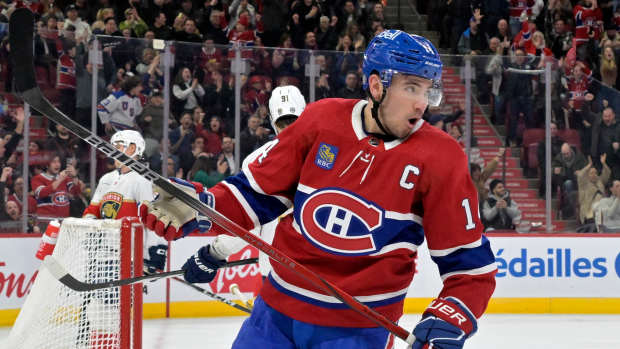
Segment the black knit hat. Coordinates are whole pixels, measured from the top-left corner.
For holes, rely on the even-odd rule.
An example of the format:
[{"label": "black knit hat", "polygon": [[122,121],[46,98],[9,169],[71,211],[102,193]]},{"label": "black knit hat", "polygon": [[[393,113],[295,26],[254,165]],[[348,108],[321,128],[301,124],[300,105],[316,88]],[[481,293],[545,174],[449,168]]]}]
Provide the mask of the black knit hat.
[{"label": "black knit hat", "polygon": [[498,184],[503,183],[500,179],[494,179],[490,182],[489,187],[490,191],[493,192],[495,187],[496,187]]}]

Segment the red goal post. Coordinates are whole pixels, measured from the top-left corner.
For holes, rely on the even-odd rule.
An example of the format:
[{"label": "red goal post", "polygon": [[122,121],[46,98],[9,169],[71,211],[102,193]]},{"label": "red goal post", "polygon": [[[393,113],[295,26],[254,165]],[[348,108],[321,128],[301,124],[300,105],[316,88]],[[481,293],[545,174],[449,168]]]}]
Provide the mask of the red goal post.
[{"label": "red goal post", "polygon": [[[142,349],[142,283],[87,292],[76,292],[63,285],[44,268],[40,268],[31,290],[6,341],[2,344],[8,348],[25,348],[128,349]],[[69,218],[63,220],[53,254],[54,258],[69,272],[81,281],[90,282],[103,282],[138,276],[143,274],[143,254],[144,228],[137,217],[128,217],[118,220],[104,220]]]}]

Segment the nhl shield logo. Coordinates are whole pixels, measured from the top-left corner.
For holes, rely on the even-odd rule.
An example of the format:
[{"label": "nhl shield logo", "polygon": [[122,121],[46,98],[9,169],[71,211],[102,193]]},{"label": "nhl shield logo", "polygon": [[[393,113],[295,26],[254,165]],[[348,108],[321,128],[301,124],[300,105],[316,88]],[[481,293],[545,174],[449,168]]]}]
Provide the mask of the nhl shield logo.
[{"label": "nhl shield logo", "polygon": [[315,160],[315,164],[321,168],[328,170],[332,170],[336,157],[338,153],[338,147],[324,143],[320,143],[318,151]]},{"label": "nhl shield logo", "polygon": [[123,196],[118,193],[111,192],[106,194],[102,199],[100,210],[100,215],[102,219],[116,219],[122,203]]}]

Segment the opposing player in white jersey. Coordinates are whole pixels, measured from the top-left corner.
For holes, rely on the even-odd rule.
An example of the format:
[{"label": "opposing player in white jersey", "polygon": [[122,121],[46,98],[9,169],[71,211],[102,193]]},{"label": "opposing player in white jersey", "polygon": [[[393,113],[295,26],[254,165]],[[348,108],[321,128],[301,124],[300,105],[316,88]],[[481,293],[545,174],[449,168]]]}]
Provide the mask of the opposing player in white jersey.
[{"label": "opposing player in white jersey", "polygon": [[[290,85],[277,87],[273,91],[269,100],[270,122],[276,134],[277,135],[296,120],[305,108],[306,104],[304,97],[296,86]],[[218,235],[213,244],[215,248],[227,257],[232,254],[237,252],[248,244],[240,238],[227,235]],[[266,143],[248,155],[243,161],[242,168],[247,169],[248,165],[261,156],[266,156],[270,149],[277,144],[278,140],[277,138]],[[265,241],[271,244],[273,241],[275,231],[279,218],[272,221],[252,230],[252,232],[258,235]],[[261,274],[265,277],[269,274],[271,267],[268,256],[261,252],[259,254],[259,265]],[[290,209],[283,214],[288,214],[293,209]]]},{"label": "opposing player in white jersey", "polygon": [[[83,213],[83,218],[110,219],[119,219],[125,217],[136,217],[138,213],[138,204],[144,200],[152,200],[154,196],[151,182],[118,161],[114,161],[117,168],[101,177],[90,203]],[[164,268],[167,254],[167,242],[147,228],[144,240],[144,258],[145,272],[151,273]],[[111,138],[111,142],[116,148],[134,159],[138,160],[142,157],[145,147],[145,141],[138,131],[124,130],[115,133]]]}]

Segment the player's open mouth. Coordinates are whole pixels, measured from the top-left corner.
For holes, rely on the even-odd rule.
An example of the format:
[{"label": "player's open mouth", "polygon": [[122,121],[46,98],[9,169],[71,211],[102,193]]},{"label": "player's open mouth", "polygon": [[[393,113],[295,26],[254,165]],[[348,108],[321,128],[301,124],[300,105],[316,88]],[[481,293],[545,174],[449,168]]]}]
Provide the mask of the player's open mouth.
[{"label": "player's open mouth", "polygon": [[412,129],[418,120],[417,118],[416,118],[410,118],[409,120],[408,118],[409,125]]}]

